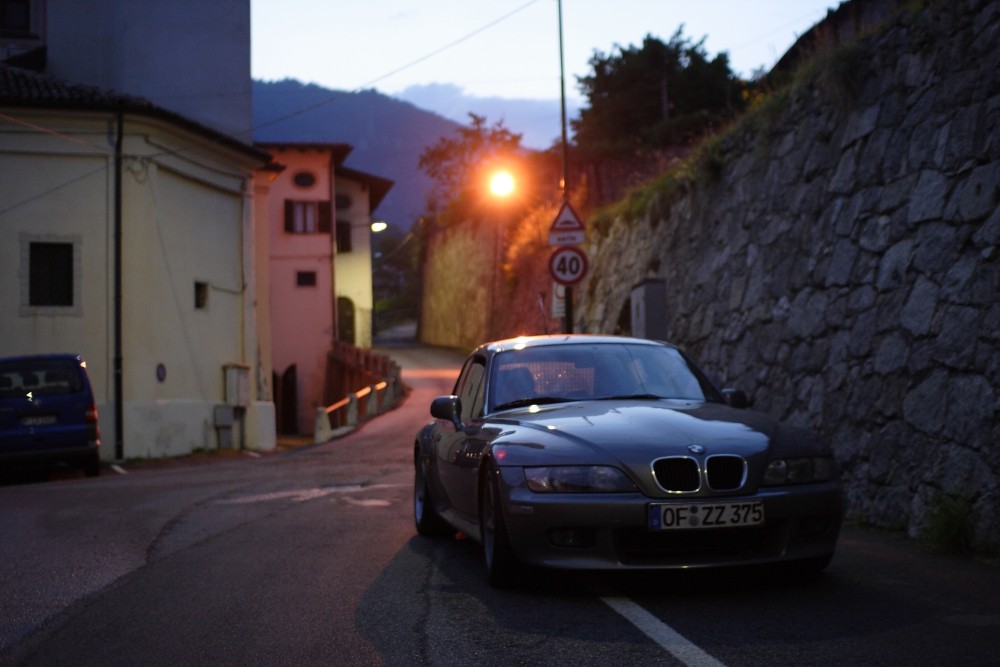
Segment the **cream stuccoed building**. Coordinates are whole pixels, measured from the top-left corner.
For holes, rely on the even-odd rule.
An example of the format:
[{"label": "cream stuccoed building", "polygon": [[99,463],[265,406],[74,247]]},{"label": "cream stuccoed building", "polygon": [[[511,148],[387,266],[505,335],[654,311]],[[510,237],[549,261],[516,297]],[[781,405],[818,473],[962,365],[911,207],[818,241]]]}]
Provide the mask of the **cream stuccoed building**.
[{"label": "cream stuccoed building", "polygon": [[0,275],[0,356],[71,351],[85,357],[97,397],[104,460],[172,456],[221,447],[267,449],[275,447],[275,418],[270,386],[270,340],[265,288],[256,264],[268,254],[255,230],[266,229],[266,189],[255,176],[271,162],[269,154],[240,137],[251,128],[249,56],[249,0],[179,0],[165,4],[124,0],[29,0],[0,30]]}]

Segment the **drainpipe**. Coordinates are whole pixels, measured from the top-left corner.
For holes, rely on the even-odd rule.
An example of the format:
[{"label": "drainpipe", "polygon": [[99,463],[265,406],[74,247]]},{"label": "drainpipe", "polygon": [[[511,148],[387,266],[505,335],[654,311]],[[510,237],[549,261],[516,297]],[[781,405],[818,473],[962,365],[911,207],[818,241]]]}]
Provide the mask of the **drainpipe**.
[{"label": "drainpipe", "polygon": [[334,341],[339,341],[339,307],[336,289],[336,279],[335,275],[338,251],[336,246],[337,230],[336,181],[336,162],[335,153],[331,151],[329,157],[329,175],[330,219],[330,263],[329,267],[330,273],[330,283],[332,307],[332,329],[331,342],[329,350],[333,351]]},{"label": "drainpipe", "polygon": [[114,236],[113,249],[114,297],[113,332],[114,340],[113,365],[115,444],[115,459],[119,461],[124,460],[123,441],[123,372],[122,333],[123,329],[122,314],[122,203],[123,135],[124,113],[120,110],[116,114],[117,130],[115,147],[114,204]]}]

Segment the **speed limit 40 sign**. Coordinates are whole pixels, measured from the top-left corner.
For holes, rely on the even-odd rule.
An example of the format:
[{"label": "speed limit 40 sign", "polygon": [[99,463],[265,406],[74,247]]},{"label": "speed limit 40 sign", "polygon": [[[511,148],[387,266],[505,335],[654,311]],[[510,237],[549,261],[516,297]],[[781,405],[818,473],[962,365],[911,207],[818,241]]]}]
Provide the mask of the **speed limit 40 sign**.
[{"label": "speed limit 40 sign", "polygon": [[573,285],[579,282],[586,275],[588,268],[588,262],[586,254],[578,248],[570,246],[557,247],[551,255],[549,261],[549,268],[550,274],[555,281],[564,285]]}]

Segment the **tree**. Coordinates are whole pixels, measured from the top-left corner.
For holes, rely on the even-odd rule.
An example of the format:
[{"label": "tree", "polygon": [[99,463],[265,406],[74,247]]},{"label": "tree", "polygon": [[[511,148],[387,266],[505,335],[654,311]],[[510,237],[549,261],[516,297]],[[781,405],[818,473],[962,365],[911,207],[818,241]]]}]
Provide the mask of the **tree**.
[{"label": "tree", "polygon": [[742,84],[731,71],[727,54],[723,52],[710,60],[704,48],[705,37],[696,43],[685,37],[681,25],[667,44],[649,34],[645,37],[641,48],[616,46],[617,52],[609,55],[596,51],[590,62],[592,74],[578,78],[579,87],[589,102],[573,125],[576,143],[584,152],[592,154],[627,152],[646,147],[658,147],[689,142],[742,105],[743,101],[739,93]]},{"label": "tree", "polygon": [[428,200],[428,211],[441,222],[450,223],[479,218],[487,195],[485,181],[491,171],[502,166],[510,167],[521,161],[521,135],[513,133],[504,126],[502,120],[489,127],[485,117],[470,113],[471,124],[460,129],[457,137],[441,137],[436,144],[424,149],[419,161],[419,167],[436,182]]}]

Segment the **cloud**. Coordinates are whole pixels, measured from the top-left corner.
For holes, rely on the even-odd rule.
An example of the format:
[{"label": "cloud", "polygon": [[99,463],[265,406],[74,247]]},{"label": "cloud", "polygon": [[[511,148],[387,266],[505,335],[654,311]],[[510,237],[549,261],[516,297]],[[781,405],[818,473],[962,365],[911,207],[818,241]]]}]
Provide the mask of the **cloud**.
[{"label": "cloud", "polygon": [[[522,145],[540,150],[548,148],[561,139],[561,117],[560,100],[514,99],[495,97],[477,97],[467,94],[459,85],[443,83],[431,83],[411,86],[392,96],[465,125],[469,124],[469,113],[484,116],[489,124],[502,121],[505,127],[513,132],[522,134]],[[567,99],[567,118],[572,119],[579,113],[580,101],[575,99]]]}]

